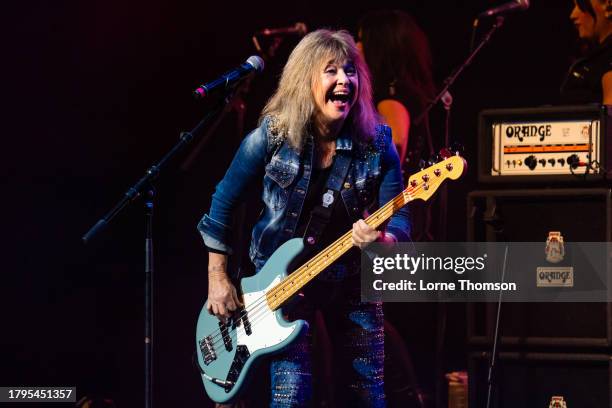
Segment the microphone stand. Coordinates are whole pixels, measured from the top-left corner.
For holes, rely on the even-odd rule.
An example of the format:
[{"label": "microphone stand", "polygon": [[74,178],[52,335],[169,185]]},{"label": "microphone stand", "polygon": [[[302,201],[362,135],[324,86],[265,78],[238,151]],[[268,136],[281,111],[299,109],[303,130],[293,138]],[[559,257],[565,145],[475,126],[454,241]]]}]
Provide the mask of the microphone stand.
[{"label": "microphone stand", "polygon": [[145,408],[153,408],[153,317],[153,267],[154,263],[153,248],[153,216],[155,192],[154,181],[160,176],[162,171],[174,157],[188,145],[195,137],[200,135],[209,121],[222,111],[233,92],[233,88],[227,91],[226,96],[213,106],[191,131],[181,132],[179,141],[163,156],[161,160],[152,166],[146,171],[144,176],[125,192],[123,197],[107,214],[88,230],[82,238],[83,242],[87,244],[97,235],[107,228],[110,222],[125,208],[131,203],[140,197],[144,197],[145,220],[145,263],[144,267],[145,277],[144,334],[144,384]]},{"label": "microphone stand", "polygon": [[[475,57],[485,45],[489,43],[492,36],[503,24],[504,20],[504,16],[497,16],[495,22],[488,32],[483,37],[477,47],[472,50],[465,61],[452,72],[443,82],[443,86],[435,98],[430,101],[423,111],[415,120],[415,124],[420,124],[427,116],[433,107],[443,98],[459,76],[471,63]],[[447,312],[445,306],[439,310],[438,315],[439,323],[437,331],[438,338],[436,354],[441,355],[444,342],[442,338],[444,337],[446,329],[445,321]],[[437,366],[436,380],[436,402],[438,407],[441,403],[442,399],[442,386],[443,368],[441,363]],[[443,194],[443,198],[440,203],[440,219],[446,220],[448,211],[448,202],[446,198],[446,194]],[[446,113],[445,134],[445,142],[448,143],[449,135],[450,104],[446,104],[445,109]],[[440,230],[438,234],[446,238],[446,224],[440,223]]]},{"label": "microphone stand", "polygon": [[415,119],[415,124],[419,124],[431,110],[440,100],[446,93],[466,67],[471,64],[472,61],[479,52],[490,40],[492,36],[503,24],[504,20],[504,16],[497,16],[496,21],[488,32],[484,36],[479,44],[469,55],[466,60],[449,75],[443,82],[444,85],[436,97],[430,101],[421,114]]},{"label": "microphone stand", "polygon": [[[488,374],[487,381],[488,384],[486,408],[490,408],[492,398],[493,388],[496,380],[495,373],[496,365],[498,354],[499,331],[500,327],[500,319],[502,303],[503,290],[500,290],[498,301],[498,304],[493,342],[492,352]],[[505,281],[505,275],[507,264],[508,247],[506,244],[501,280],[502,285]]]}]

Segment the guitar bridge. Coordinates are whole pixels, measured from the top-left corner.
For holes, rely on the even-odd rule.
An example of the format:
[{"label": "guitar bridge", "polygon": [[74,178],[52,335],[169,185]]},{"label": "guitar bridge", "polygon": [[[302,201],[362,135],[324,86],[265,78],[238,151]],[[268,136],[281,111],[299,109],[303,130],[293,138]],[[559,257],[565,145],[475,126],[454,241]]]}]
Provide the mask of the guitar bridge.
[{"label": "guitar bridge", "polygon": [[217,354],[216,354],[211,336],[207,336],[199,342],[200,348],[204,361],[205,365],[209,364],[217,359]]}]

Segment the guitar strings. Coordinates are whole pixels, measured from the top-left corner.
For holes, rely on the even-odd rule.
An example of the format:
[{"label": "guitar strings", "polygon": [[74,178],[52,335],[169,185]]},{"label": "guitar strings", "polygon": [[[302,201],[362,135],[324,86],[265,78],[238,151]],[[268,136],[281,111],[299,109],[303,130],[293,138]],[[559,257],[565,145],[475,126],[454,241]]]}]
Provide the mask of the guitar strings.
[{"label": "guitar strings", "polygon": [[[317,269],[320,265],[322,257],[317,255],[307,263],[296,270],[289,276],[264,295],[254,301],[249,307],[244,309],[234,321],[238,321],[248,314],[251,325],[257,323],[257,319],[261,316],[260,311],[275,310],[276,308],[265,307],[269,305],[269,295],[279,294],[281,287],[285,286],[287,281],[291,280],[293,285],[295,281],[299,281],[299,287],[303,287],[307,283],[309,278],[316,276],[311,273],[305,276],[307,271],[311,269]],[[331,244],[322,252],[341,256],[346,250],[341,250],[347,245],[346,241],[350,238],[352,231],[348,231]],[[394,208],[388,205],[401,199],[404,203],[404,195],[406,191],[410,191],[414,192],[419,189],[414,188],[407,188],[365,220],[376,220],[380,215],[382,209],[389,208]],[[218,346],[223,340],[223,336],[222,329],[217,329],[217,331],[212,333],[213,347]],[[232,326],[228,331],[236,329]],[[305,277],[307,282],[302,283]],[[411,198],[410,192],[408,197]],[[287,296],[288,299],[292,294]]]},{"label": "guitar strings", "polygon": [[[280,287],[284,285],[286,281],[291,280],[293,285],[296,281],[300,281],[298,286],[302,287],[307,283],[309,278],[314,277],[311,273],[307,276],[303,276],[307,270],[311,268],[316,270],[320,266],[322,256],[315,256],[311,261],[294,271],[289,279],[284,280],[263,296],[256,300],[247,308],[242,311],[236,320],[241,320],[246,314],[250,315],[249,323],[253,325],[258,323],[261,316],[260,311],[273,310],[277,308],[271,308],[261,307],[264,300],[268,300],[268,294],[279,293]],[[340,257],[345,251],[342,250],[353,231],[349,231],[332,243],[324,253],[333,253],[332,258]],[[404,196],[406,191],[410,191],[410,188],[405,190],[366,219],[366,221],[373,219],[373,225],[377,221],[385,209],[393,208],[390,204],[399,201],[398,199],[405,200]],[[223,339],[223,334],[221,329],[217,329],[216,333],[213,331],[212,342],[213,347],[219,346]],[[329,257],[328,254],[323,261],[324,265]],[[230,327],[227,331],[235,330],[235,327]],[[418,189],[412,187],[412,192],[416,192]],[[306,278],[306,282],[302,284],[303,278]],[[288,299],[292,294],[287,296]],[[409,199],[404,205],[408,203]],[[326,267],[325,265],[322,270]]]},{"label": "guitar strings", "polygon": [[[365,220],[367,222],[373,220],[372,226],[376,221],[380,221],[377,226],[381,224],[395,212],[395,210],[402,207],[414,199],[413,195],[421,190],[422,185],[404,190],[393,199],[380,208]],[[261,321],[259,318],[265,315],[268,311],[274,311],[284,303],[292,294],[289,295],[274,308],[268,308],[267,305],[268,294],[272,292],[278,293],[281,286],[285,285],[288,280],[289,276],[281,282],[263,296],[253,302],[248,308],[243,310],[235,321],[240,320],[246,315],[250,315],[249,324],[253,326]],[[296,275],[301,282],[302,280],[301,275],[305,275],[305,271],[311,268],[315,269],[320,266],[322,256],[319,254],[306,264],[294,271],[290,276]],[[349,237],[352,231],[348,232],[331,244],[324,252],[335,252],[342,248],[343,245],[337,246]],[[218,329],[212,335],[213,342],[212,343],[213,347],[219,346],[223,341],[222,329]],[[432,187],[439,185],[444,179],[436,179],[429,185]],[[309,279],[316,277],[316,274],[307,274],[306,281],[301,287],[308,283]],[[233,330],[236,330],[236,326],[227,328],[228,334]],[[408,200],[404,202],[405,198],[405,193],[408,193]],[[227,350],[224,347],[218,355]],[[318,273],[325,269],[328,266],[324,266]]]},{"label": "guitar strings", "polygon": [[[413,194],[419,191],[422,188],[420,184],[418,187],[408,188],[387,203],[366,219],[366,222],[373,220],[373,226],[377,221],[381,221],[375,226],[379,225],[392,215],[395,211],[414,199]],[[272,311],[281,306],[292,294],[289,295],[274,308],[267,308],[264,299],[268,300],[268,294],[272,292],[279,292],[279,288],[285,284],[289,280],[289,276],[264,295],[255,301],[249,307],[249,309],[244,309],[236,320],[242,319],[245,315],[250,314],[252,318],[249,321],[251,327],[260,322],[259,318],[266,314],[268,310]],[[305,275],[305,271],[312,267],[320,267],[321,257],[319,254],[306,264],[294,271],[291,275]],[[338,239],[325,250],[322,252],[331,252],[341,250],[343,245],[338,248],[338,244],[347,239],[351,232],[351,230]],[[212,338],[214,347],[219,345],[223,340],[223,335],[221,329],[217,329],[217,333],[213,332]],[[309,279],[316,277],[316,274],[307,274],[305,283],[298,285],[301,287],[308,283]],[[436,179],[431,183],[431,187],[437,187],[444,179]],[[237,328],[235,326],[227,329],[228,333]],[[404,197],[406,192],[408,192],[408,199],[406,202]],[[324,266],[318,273],[325,269],[328,266]],[[298,280],[302,281],[302,277],[298,276]],[[220,353],[227,349],[221,349]],[[341,251],[340,256],[344,252],[346,251]],[[296,277],[291,280],[295,281]],[[222,338],[218,339],[219,335]]]},{"label": "guitar strings", "polygon": [[[314,257],[307,263],[296,270],[264,295],[254,301],[249,307],[242,310],[237,318],[234,318],[235,323],[241,320],[246,316],[250,316],[248,322],[252,327],[256,324],[261,322],[260,318],[266,315],[267,311],[274,311],[296,293],[290,293],[279,303],[274,308],[270,307],[266,307],[268,303],[269,294],[273,294],[276,296],[284,292],[287,285],[287,281],[291,280],[295,288],[294,282],[299,279],[299,289],[305,285],[322,271],[330,265],[325,265],[326,260],[329,259],[328,253],[333,253],[333,256],[338,255],[330,264],[347,251],[342,249],[347,245],[342,241],[347,241],[353,231],[349,231],[339,238],[326,249]],[[377,227],[389,218],[394,212],[415,199],[414,194],[419,192],[424,184],[420,184],[416,187],[409,187],[403,191],[372,214],[365,220],[370,226]],[[212,346],[215,348],[222,343],[224,343],[222,329],[217,329],[211,333]],[[430,184],[430,189],[439,185],[446,178],[436,178]],[[322,260],[323,262],[323,268],[315,273],[306,273],[310,269],[316,270],[321,267]],[[231,331],[235,331],[237,326],[233,325],[226,329],[229,335]],[[228,350],[222,348],[217,356]],[[405,196],[408,192],[407,200]],[[304,284],[301,280],[305,280]]]},{"label": "guitar strings", "polygon": [[[350,231],[338,239],[325,250],[313,258],[305,265],[299,268],[291,274],[291,279],[285,279],[266,294],[267,300],[270,294],[274,294],[274,297],[285,291],[288,280],[292,286],[297,279],[300,283],[299,287],[303,286],[320,272],[327,267],[326,263],[331,254],[333,259],[337,255],[341,256],[344,251],[337,251],[346,244],[343,242],[346,241],[351,232]],[[422,188],[420,184],[419,187],[409,188],[403,191],[365,220],[375,227],[381,224],[391,215],[397,210],[405,205],[410,201],[416,198],[411,196]],[[439,184],[444,181],[446,177],[440,179],[438,175],[431,183],[433,193]],[[314,273],[309,273],[303,280],[301,275],[305,275],[307,270],[314,266],[314,269],[320,268],[323,262],[322,269]],[[285,302],[293,293],[289,293],[286,298],[281,300],[272,310],[274,310]],[[404,198],[406,193],[408,193],[408,199]],[[301,284],[304,279],[305,283]],[[442,167],[441,163],[438,167]]]}]

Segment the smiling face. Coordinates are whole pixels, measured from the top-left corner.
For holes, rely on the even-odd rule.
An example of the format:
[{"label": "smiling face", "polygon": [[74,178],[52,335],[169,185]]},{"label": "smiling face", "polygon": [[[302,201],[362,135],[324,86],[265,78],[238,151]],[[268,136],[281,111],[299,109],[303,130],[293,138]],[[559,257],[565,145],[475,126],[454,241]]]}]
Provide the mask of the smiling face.
[{"label": "smiling face", "polygon": [[574,7],[569,17],[577,28],[579,37],[583,39],[601,42],[612,32],[612,24],[610,20],[605,17],[605,4],[597,0],[589,0],[593,10],[595,17],[587,11],[580,8],[576,2],[574,2]]},{"label": "smiling face", "polygon": [[321,66],[320,71],[315,74],[312,87],[312,92],[316,107],[315,119],[321,124],[338,128],[342,126],[356,100],[359,84],[359,79],[355,65],[352,61],[345,61],[341,63],[334,61],[328,61]]}]

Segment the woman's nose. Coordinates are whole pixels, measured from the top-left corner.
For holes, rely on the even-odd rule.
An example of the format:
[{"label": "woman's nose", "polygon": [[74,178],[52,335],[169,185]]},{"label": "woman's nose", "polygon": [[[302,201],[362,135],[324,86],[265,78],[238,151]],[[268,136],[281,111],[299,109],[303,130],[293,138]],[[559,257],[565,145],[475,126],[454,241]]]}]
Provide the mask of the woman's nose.
[{"label": "woman's nose", "polygon": [[341,69],[338,72],[337,82],[340,84],[346,84],[349,82],[349,78],[348,75],[346,75],[345,71]]}]

